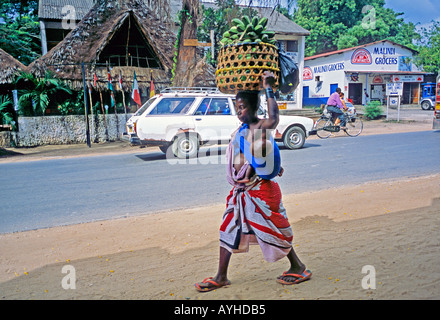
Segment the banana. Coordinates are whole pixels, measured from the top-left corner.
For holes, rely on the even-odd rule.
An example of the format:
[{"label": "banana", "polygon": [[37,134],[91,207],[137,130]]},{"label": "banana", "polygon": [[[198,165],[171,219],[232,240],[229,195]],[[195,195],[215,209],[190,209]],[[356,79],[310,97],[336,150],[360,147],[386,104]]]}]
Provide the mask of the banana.
[{"label": "banana", "polygon": [[260,19],[258,23],[258,25],[260,25],[264,28],[266,27],[268,20],[268,18],[264,17]]},{"label": "banana", "polygon": [[254,28],[252,23],[251,23],[247,25],[245,32],[249,33],[250,32],[254,32]]},{"label": "banana", "polygon": [[223,45],[230,45],[238,43],[259,43],[263,42],[265,43],[276,44],[276,40],[274,38],[276,32],[265,30],[268,22],[268,18],[264,17],[260,19],[256,16],[252,17],[245,15],[240,19],[236,18],[232,19],[233,26],[227,31],[223,35],[223,39],[219,42]]},{"label": "banana", "polygon": [[261,34],[265,34],[268,35],[269,38],[273,37],[275,34],[275,32],[274,31],[270,31],[266,30],[261,32],[263,33]]},{"label": "banana", "polygon": [[235,25],[234,27],[230,28],[229,33],[231,34],[235,34],[239,33],[238,29]]},{"label": "banana", "polygon": [[252,32],[248,32],[247,35],[249,38],[257,38],[257,34],[255,32],[251,31]]},{"label": "banana", "polygon": [[257,34],[260,34],[263,30],[264,29],[262,25],[257,25],[254,29]]},{"label": "banana", "polygon": [[242,17],[242,22],[245,23],[243,24],[247,26],[247,25],[251,24],[251,20],[250,20],[249,16],[245,15]]},{"label": "banana", "polygon": [[254,29],[258,24],[259,20],[257,16],[255,16],[252,18],[252,22]]},{"label": "banana", "polygon": [[235,26],[239,27],[242,26],[244,30],[245,26],[245,24],[239,19],[238,18],[234,18],[233,20],[232,18],[232,22]]}]

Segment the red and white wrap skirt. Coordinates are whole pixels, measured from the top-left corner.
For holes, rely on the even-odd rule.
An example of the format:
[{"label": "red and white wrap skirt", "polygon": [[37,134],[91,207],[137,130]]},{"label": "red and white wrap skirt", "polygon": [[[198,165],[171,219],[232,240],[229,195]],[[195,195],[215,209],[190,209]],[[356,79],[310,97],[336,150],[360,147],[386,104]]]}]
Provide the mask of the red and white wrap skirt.
[{"label": "red and white wrap skirt", "polygon": [[287,255],[292,247],[293,233],[284,208],[282,202],[280,189],[278,183],[272,180],[267,180],[259,179],[253,184],[245,188],[234,187],[227,198],[227,203],[222,224],[220,228],[220,245],[232,253],[245,252],[249,251],[249,244],[259,244],[262,250],[265,260],[271,262],[277,261]]}]

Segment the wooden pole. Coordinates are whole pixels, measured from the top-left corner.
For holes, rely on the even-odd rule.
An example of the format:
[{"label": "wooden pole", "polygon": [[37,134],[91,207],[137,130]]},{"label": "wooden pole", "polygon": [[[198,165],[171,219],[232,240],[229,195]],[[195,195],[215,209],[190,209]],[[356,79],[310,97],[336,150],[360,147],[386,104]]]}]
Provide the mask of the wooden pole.
[{"label": "wooden pole", "polygon": [[86,130],[86,138],[87,144],[89,148],[91,147],[90,138],[89,118],[88,117],[89,109],[87,95],[87,87],[85,77],[85,65],[83,61],[82,66],[83,85],[84,95],[85,110]]},{"label": "wooden pole", "polygon": [[99,88],[100,100],[102,112],[103,114],[104,125],[105,129],[106,141],[110,140],[109,139],[108,134],[108,130],[106,120],[105,112],[104,108],[102,92],[100,86]]},{"label": "wooden pole", "polygon": [[94,118],[93,109],[91,87],[92,87],[90,83],[89,84],[88,89],[89,95],[90,107],[91,113],[90,111],[91,119],[91,127],[90,131],[91,139],[91,143],[94,139]]}]

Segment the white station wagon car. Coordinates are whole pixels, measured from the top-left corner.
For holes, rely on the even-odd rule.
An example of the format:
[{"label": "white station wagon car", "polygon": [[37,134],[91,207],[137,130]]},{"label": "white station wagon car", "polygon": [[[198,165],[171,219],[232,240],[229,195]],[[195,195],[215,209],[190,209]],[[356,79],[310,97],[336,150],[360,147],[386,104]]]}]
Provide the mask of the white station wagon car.
[{"label": "white station wagon car", "polygon": [[[178,158],[193,157],[197,155],[199,148],[203,145],[227,143],[231,140],[231,134],[237,129],[240,124],[234,107],[235,95],[225,94],[220,93],[216,88],[168,88],[146,102],[126,123],[127,132],[131,145],[138,146],[158,146],[165,154],[170,147],[172,152]],[[301,149],[306,139],[310,134],[314,134],[313,128],[314,122],[310,118],[298,116],[285,116],[281,115],[279,123],[275,131],[275,140],[283,143],[289,149]],[[259,117],[264,117],[264,113],[260,107]]]}]

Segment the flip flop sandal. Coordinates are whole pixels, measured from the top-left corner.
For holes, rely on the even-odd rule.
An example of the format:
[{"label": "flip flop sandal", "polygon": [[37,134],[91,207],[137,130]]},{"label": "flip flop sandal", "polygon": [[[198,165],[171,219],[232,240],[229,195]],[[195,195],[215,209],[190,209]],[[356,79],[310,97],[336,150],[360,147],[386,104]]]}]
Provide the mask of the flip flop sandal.
[{"label": "flip flop sandal", "polygon": [[223,287],[230,285],[231,283],[228,279],[228,281],[226,284],[222,285],[213,280],[212,281],[213,277],[209,277],[205,279],[201,282],[206,284],[208,283],[213,285],[209,287],[200,287],[199,283],[195,283],[196,290],[200,292],[207,292]]},{"label": "flip flop sandal", "polygon": [[281,279],[277,279],[277,282],[282,284],[285,285],[291,285],[301,283],[301,282],[309,280],[311,277],[312,273],[310,270],[306,270],[301,274],[297,274],[284,272],[282,276],[285,277],[285,276],[289,277],[293,277],[296,279],[292,281],[288,281]]}]

